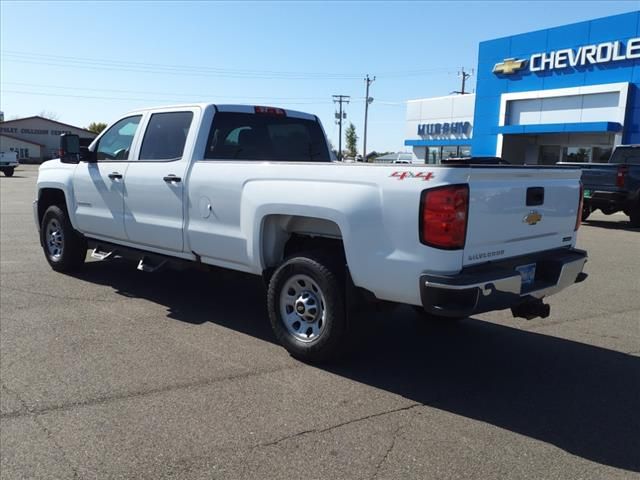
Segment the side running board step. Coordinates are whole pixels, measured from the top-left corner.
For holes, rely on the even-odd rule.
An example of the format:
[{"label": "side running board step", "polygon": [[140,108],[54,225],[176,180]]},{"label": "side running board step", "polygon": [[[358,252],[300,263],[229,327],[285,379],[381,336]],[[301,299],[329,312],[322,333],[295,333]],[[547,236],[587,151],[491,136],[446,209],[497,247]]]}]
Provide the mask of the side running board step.
[{"label": "side running board step", "polygon": [[168,260],[162,260],[157,263],[154,263],[153,260],[146,256],[144,256],[138,263],[137,269],[144,272],[151,273],[155,272],[163,268],[168,262]]},{"label": "side running board step", "polygon": [[100,260],[105,260],[110,257],[111,257],[114,252],[115,251],[111,251],[105,252],[107,251],[102,251],[98,248],[94,248],[91,253],[90,257]]}]

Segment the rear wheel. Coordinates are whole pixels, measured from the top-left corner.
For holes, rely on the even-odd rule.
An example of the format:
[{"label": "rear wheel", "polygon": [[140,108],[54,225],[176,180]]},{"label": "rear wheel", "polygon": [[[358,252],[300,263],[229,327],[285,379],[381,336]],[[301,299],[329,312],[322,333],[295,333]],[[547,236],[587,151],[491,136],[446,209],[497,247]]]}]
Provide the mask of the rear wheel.
[{"label": "rear wheel", "polygon": [[3,172],[5,176],[9,177],[13,176],[14,172],[14,167],[10,167],[3,169]]},{"label": "rear wheel", "polygon": [[43,216],[40,229],[41,241],[45,256],[52,269],[61,272],[65,272],[72,271],[80,267],[84,262],[86,255],[87,247],[86,240],[77,232],[73,228],[65,211],[57,205],[53,205],[48,207]]},{"label": "rear wheel", "polygon": [[300,254],[286,260],[275,272],[269,281],[268,296],[268,308],[271,324],[276,337],[291,355],[304,361],[317,362],[333,360],[340,356],[347,334],[347,318],[345,310],[344,287],[341,272],[330,262],[311,255]]},{"label": "rear wheel", "polygon": [[586,221],[592,212],[592,210],[591,206],[585,203],[582,208],[581,221]]}]

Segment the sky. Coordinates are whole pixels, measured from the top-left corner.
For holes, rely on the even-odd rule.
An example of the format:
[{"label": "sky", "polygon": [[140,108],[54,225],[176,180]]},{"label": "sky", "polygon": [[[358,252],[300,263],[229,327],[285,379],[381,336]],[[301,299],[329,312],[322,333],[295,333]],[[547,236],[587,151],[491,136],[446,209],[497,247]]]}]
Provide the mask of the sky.
[{"label": "sky", "polygon": [[[333,145],[338,146],[338,131],[332,94],[350,95],[346,123],[353,122],[359,137],[358,149],[361,153],[364,121],[365,75],[377,78],[371,85],[367,141],[367,151],[404,151],[406,100],[447,95],[460,88],[459,69],[475,69],[479,42],[491,39],[640,9],[640,0],[633,1],[409,2],[293,2],[185,2],[158,1],[46,2],[1,0],[0,7],[0,108],[6,120],[48,112],[62,122],[86,128],[92,122],[110,123],[126,112],[141,107],[197,102],[232,103],[275,106],[318,114]],[[471,78],[467,88],[473,91],[476,79]]]}]

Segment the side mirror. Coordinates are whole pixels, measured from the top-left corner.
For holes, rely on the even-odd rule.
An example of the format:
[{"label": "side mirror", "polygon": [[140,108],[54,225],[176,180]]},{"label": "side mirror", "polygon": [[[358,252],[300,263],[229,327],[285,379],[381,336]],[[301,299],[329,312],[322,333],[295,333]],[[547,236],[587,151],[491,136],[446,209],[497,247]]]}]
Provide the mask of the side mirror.
[{"label": "side mirror", "polygon": [[93,163],[97,162],[97,156],[95,151],[89,150],[89,148],[85,146],[80,146],[80,161],[84,161],[89,163]]},{"label": "side mirror", "polygon": [[79,163],[80,159],[80,144],[78,135],[70,134],[62,134],[60,137],[60,147],[59,154],[61,162],[66,163]]}]

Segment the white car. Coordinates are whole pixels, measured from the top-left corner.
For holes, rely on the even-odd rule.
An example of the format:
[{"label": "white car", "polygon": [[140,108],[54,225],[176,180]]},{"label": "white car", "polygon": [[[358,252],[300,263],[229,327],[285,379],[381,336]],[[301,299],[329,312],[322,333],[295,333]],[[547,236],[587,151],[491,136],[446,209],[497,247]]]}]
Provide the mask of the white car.
[{"label": "white car", "polygon": [[103,259],[116,255],[135,258],[139,269],[149,272],[178,261],[217,266],[263,276],[268,284],[268,309],[275,336],[295,356],[312,362],[338,356],[348,337],[351,306],[363,299],[414,305],[429,318],[457,318],[510,307],[515,315],[527,318],[549,315],[542,298],[584,279],[585,251],[574,249],[581,210],[580,171],[553,167],[390,165],[333,162],[322,126],[315,115],[269,107],[200,104],[138,110],[125,115],[102,132],[85,152],[79,153],[77,137],[67,134],[61,141],[62,158],[49,161],[40,166],[34,213],[46,259],[54,270],[65,272],[81,266],[90,247],[94,256]]}]

